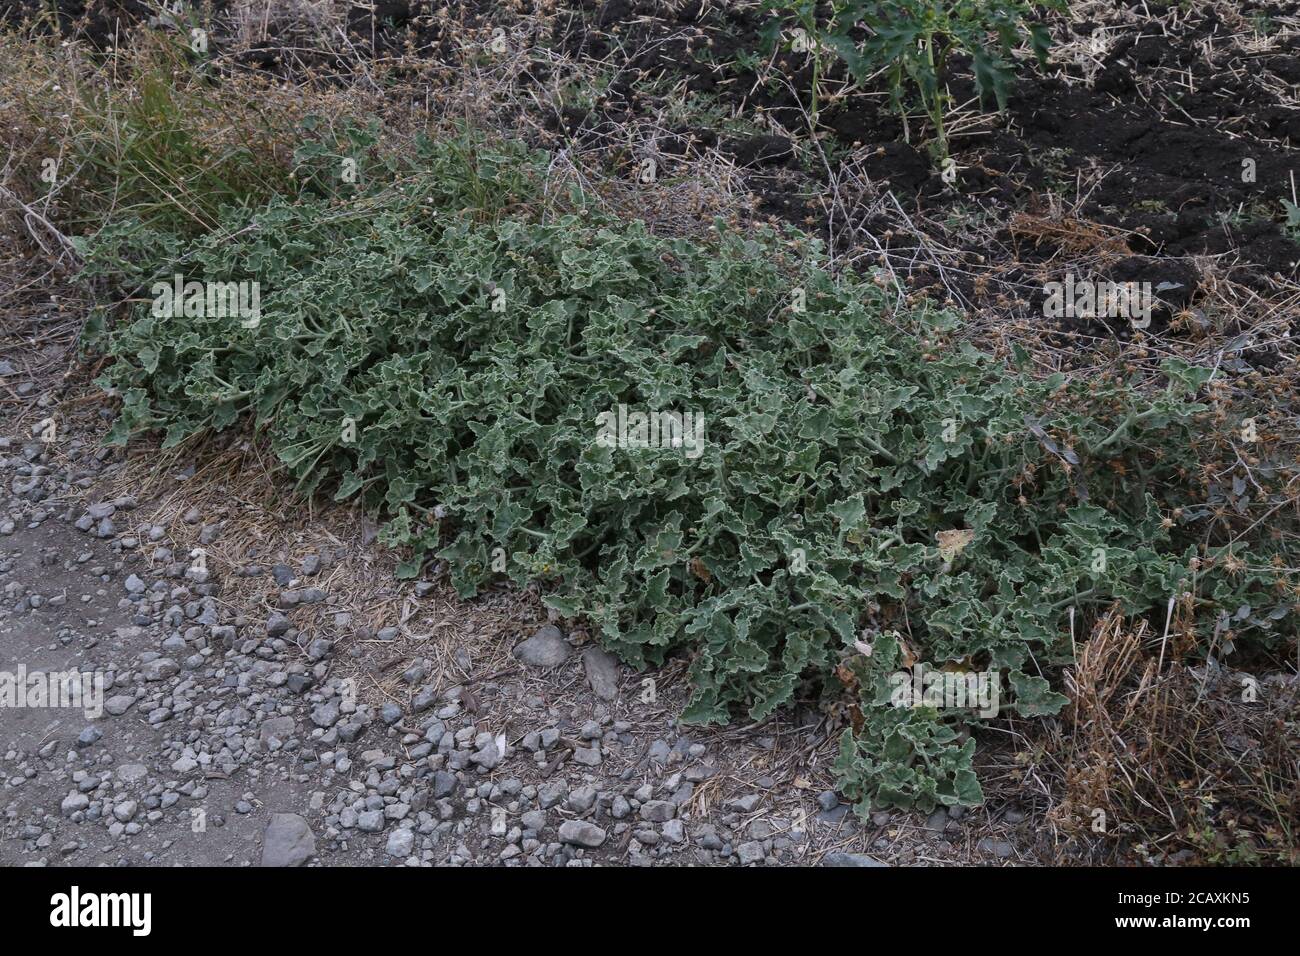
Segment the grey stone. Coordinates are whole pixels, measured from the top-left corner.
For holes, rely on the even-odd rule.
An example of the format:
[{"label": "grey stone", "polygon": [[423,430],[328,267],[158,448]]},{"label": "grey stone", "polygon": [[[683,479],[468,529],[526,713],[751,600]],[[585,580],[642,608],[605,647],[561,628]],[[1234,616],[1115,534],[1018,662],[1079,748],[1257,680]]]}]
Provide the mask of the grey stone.
[{"label": "grey stone", "polygon": [[271,816],[264,835],[261,865],[265,867],[286,867],[301,866],[316,853],[314,835],[304,818],[296,814],[276,813]]},{"label": "grey stone", "polygon": [[841,804],[830,810],[819,810],[816,816],[817,820],[825,824],[837,826],[843,822],[848,815],[850,810],[849,806],[845,804]]},{"label": "grey stone", "polygon": [[597,793],[595,788],[590,786],[577,789],[571,792],[567,801],[568,806],[573,812],[581,814],[587,812],[595,803]]},{"label": "grey stone", "polygon": [[89,805],[89,797],[83,793],[75,792],[68,795],[61,803],[61,809],[63,813],[70,814],[81,810],[85,810]]},{"label": "grey stone", "polygon": [[529,638],[522,642],[513,649],[514,656],[524,664],[537,667],[553,667],[563,663],[570,656],[571,650],[558,627],[548,624],[539,629]]},{"label": "grey stone", "polygon": [[640,810],[640,814],[643,819],[649,822],[663,823],[673,818],[676,812],[676,807],[671,801],[663,800],[657,800],[644,803]]},{"label": "grey stone", "polygon": [[357,718],[337,725],[337,730],[339,739],[345,742],[353,742],[359,738],[365,731],[368,725],[367,721],[363,718]]},{"label": "grey stone", "polygon": [[545,784],[538,793],[538,804],[543,809],[549,809],[563,800],[567,792],[567,786],[563,780],[558,780]]},{"label": "grey stone", "polygon": [[470,761],[487,770],[495,769],[501,761],[502,756],[495,740],[489,740],[470,757]]},{"label": "grey stone", "polygon": [[696,832],[695,835],[697,843],[703,848],[707,850],[714,851],[720,850],[724,845],[714,826],[710,824],[702,825]]},{"label": "grey stone", "polygon": [[179,664],[171,658],[161,657],[148,662],[140,669],[146,681],[159,681],[175,675],[179,672],[180,668]]},{"label": "grey stone", "polygon": [[976,848],[981,852],[994,855],[1001,859],[1005,859],[1011,857],[1015,851],[1012,844],[1005,840],[986,837],[978,841]]},{"label": "grey stone", "polygon": [[334,725],[340,717],[338,705],[330,700],[316,706],[311,712],[311,720],[317,727],[328,728]]},{"label": "grey stone", "polygon": [[295,720],[290,716],[277,716],[264,721],[261,725],[259,732],[259,742],[264,750],[273,750],[272,741],[278,741],[282,744],[293,737],[295,729]]},{"label": "grey stone", "polygon": [[889,866],[865,854],[841,852],[832,852],[825,855],[822,859],[820,865],[824,867],[886,867]]},{"label": "grey stone", "polygon": [[567,820],[559,826],[559,838],[562,843],[588,848],[594,848],[603,844],[607,836],[605,830],[585,820]]},{"label": "grey stone", "polygon": [[187,773],[195,769],[198,765],[198,761],[187,753],[183,755],[171,765],[173,770],[182,774]]},{"label": "grey stone", "polygon": [[439,770],[434,775],[432,791],[435,799],[442,798],[448,796],[455,791],[458,782],[455,775],[445,770]]},{"label": "grey stone", "polygon": [[589,645],[582,653],[582,659],[587,679],[595,695],[602,700],[611,701],[616,698],[618,690],[618,661],[613,655],[601,648]]},{"label": "grey stone", "polygon": [[926,822],[926,828],[936,833],[943,833],[947,828],[949,819],[947,811],[943,809],[939,809],[932,813],[928,818]]},{"label": "grey stone", "polygon": [[412,709],[418,713],[423,712],[429,709],[436,703],[437,697],[437,691],[434,686],[429,685],[420,689],[415,695],[412,700]]},{"label": "grey stone", "polygon": [[124,694],[119,694],[109,698],[105,702],[104,707],[106,712],[113,716],[120,716],[126,713],[135,703],[135,696]]},{"label": "grey stone", "polygon": [[408,827],[392,831],[389,836],[386,847],[386,852],[389,856],[403,859],[411,855],[414,845],[414,831]]}]

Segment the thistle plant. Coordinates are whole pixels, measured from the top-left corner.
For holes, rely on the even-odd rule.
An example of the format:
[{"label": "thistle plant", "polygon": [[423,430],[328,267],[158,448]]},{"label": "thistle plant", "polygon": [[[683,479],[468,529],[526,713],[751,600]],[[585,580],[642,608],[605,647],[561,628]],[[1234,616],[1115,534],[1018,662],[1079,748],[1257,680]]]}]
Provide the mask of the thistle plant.
[{"label": "thistle plant", "polygon": [[[819,24],[815,4],[807,0],[769,0],[768,7],[780,20],[793,18],[814,41],[816,50],[831,49],[843,59],[851,74],[860,81],[883,69],[887,78],[892,108],[904,114],[909,96],[914,95],[929,119],[934,133],[931,150],[938,161],[946,160],[949,153],[945,116],[952,106],[947,84],[952,59],[959,54],[969,55],[977,91],[982,99],[991,94],[1000,110],[1006,107],[1008,86],[1013,70],[1010,59],[1013,50],[1027,40],[1040,64],[1045,65],[1051,36],[1044,25],[1029,21],[1036,8],[1065,10],[1066,0],[845,0],[829,5],[829,16]],[[814,57],[814,115],[820,71]]]}]

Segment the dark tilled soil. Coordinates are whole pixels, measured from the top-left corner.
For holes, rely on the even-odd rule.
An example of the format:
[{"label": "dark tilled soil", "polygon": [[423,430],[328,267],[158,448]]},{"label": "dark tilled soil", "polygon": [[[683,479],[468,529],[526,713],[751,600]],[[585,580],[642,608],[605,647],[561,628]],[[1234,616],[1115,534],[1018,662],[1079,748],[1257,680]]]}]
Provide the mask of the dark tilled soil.
[{"label": "dark tilled soil", "polygon": [[[958,179],[947,185],[923,144],[924,126],[913,116],[907,143],[904,123],[888,108],[884,87],[865,88],[821,110],[818,129],[828,158],[851,155],[874,184],[891,190],[909,215],[934,222],[968,215],[972,208],[991,213],[990,232],[957,229],[963,252],[975,257],[990,247],[1014,250],[1016,261],[998,272],[1006,287],[1041,284],[1038,267],[1062,253],[1056,243],[1018,241],[1008,222],[1017,211],[1038,215],[1057,196],[1077,218],[1121,230],[1127,256],[1100,279],[1150,281],[1177,289],[1156,317],[1154,331],[1163,332],[1172,310],[1191,305],[1199,277],[1187,257],[1215,256],[1241,284],[1266,297],[1277,277],[1295,278],[1300,249],[1283,231],[1283,200],[1293,198],[1294,141],[1300,126],[1291,91],[1300,79],[1300,36],[1279,36],[1265,46],[1239,22],[1226,23],[1214,7],[1171,13],[1166,4],[1127,2],[1093,21],[1053,21],[1053,63],[1045,73],[1023,63],[1005,115],[985,113],[951,139]],[[553,4],[524,4],[514,12],[477,0],[454,6],[453,21],[440,21],[426,3],[387,0],[349,7],[345,18],[353,56],[391,58],[400,55],[452,65],[464,54],[464,35],[549,12],[553,26],[545,41],[555,52],[602,61],[614,77],[596,106],[566,106],[543,122],[581,144],[663,109],[666,88],[684,88],[744,117],[769,116],[776,133],[737,133],[703,122],[681,122],[657,144],[665,156],[715,148],[747,170],[760,212],[806,226],[825,224],[826,168],[809,157],[806,112],[811,69],[807,55],[778,50],[763,76],[744,66],[744,57],[761,50],[765,15],[756,3],[715,4],[692,0],[562,0]],[[149,9],[137,0],[59,0],[59,28],[102,46],[148,23]],[[270,39],[233,55],[239,67],[282,72],[290,69],[276,47],[311,35],[311,26],[271,25]],[[316,43],[294,43],[297,67],[323,67],[346,82],[347,58]],[[975,104],[974,84],[958,57],[948,81],[956,103]],[[944,282],[969,308],[986,305],[973,278],[959,275]],[[891,221],[863,223],[883,238],[881,247],[906,259],[910,236],[889,236]],[[1243,4],[1242,15],[1278,18],[1295,14],[1296,3]],[[940,277],[919,263],[911,272],[915,286],[939,291]],[[541,64],[516,78],[522,87],[546,81],[548,68]],[[9,11],[10,22],[43,7],[34,0],[19,0]],[[215,0],[199,8],[224,17],[230,4]],[[830,65],[828,89],[844,79],[841,67]],[[1095,324],[1078,328],[1097,335],[1120,332]],[[225,40],[214,30],[213,50],[221,53]]]}]

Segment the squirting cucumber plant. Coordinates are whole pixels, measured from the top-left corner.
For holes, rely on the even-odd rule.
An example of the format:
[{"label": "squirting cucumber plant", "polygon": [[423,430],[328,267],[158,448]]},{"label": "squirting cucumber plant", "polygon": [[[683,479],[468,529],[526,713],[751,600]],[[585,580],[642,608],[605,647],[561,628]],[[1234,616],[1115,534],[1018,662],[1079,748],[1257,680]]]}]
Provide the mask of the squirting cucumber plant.
[{"label": "squirting cucumber plant", "polygon": [[[404,550],[407,577],[440,558],[462,596],[500,578],[541,587],[545,602],[567,619],[584,619],[604,645],[638,668],[686,654],[693,691],[684,717],[697,722],[762,717],[819,687],[828,701],[853,696],[837,771],[859,808],[979,803],[970,712],[927,705],[899,708],[889,702],[888,675],[916,663],[998,673],[1008,691],[1001,706],[1029,716],[1055,712],[1064,700],[1051,683],[1071,655],[1067,610],[1086,616],[1117,604],[1130,614],[1164,615],[1170,595],[1180,596],[1178,627],[1200,634],[1231,613],[1239,636],[1271,641],[1291,605],[1262,536],[1234,536],[1211,522],[1181,475],[1193,469],[1206,370],[1170,360],[1162,387],[1147,394],[1115,380],[1079,384],[996,359],[963,341],[959,316],[923,303],[902,311],[869,278],[832,277],[818,243],[795,230],[735,234],[719,221],[713,241],[662,238],[589,209],[539,216],[542,163],[533,155],[465,140],[424,141],[410,160],[374,163],[355,187],[310,172],[370,139],[353,137],[337,145],[314,140],[300,152],[299,192],[254,209],[229,210],[221,230],[196,239],[123,218],[84,246],[89,275],[136,295],[121,315],[94,328],[89,344],[113,357],[102,381],[123,399],[114,440],[162,429],[169,445],[201,433],[249,424],[265,437],[304,492],[325,491],[387,515],[383,540]],[[261,323],[155,314],[136,291],[180,268],[197,277],[261,279]],[[599,416],[621,405],[697,412],[708,420],[702,453],[692,459],[674,448],[626,448],[596,440]]]}]

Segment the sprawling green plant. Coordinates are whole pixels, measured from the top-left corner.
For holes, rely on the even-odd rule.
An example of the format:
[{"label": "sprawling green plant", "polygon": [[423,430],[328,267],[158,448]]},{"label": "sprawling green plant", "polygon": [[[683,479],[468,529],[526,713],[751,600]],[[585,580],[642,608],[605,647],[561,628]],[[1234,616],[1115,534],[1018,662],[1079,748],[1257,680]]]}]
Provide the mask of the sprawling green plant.
[{"label": "sprawling green plant", "polygon": [[[1170,595],[1194,593],[1199,627],[1247,603],[1256,610],[1238,632],[1267,635],[1285,609],[1272,570],[1246,559],[1235,574],[1192,570],[1199,540],[1241,556],[1243,543],[1216,539],[1201,521],[1168,521],[1176,508],[1196,508],[1184,482],[1206,371],[1170,361],[1166,388],[1149,397],[1114,382],[1083,387],[1007,367],[957,339],[958,317],[924,306],[901,313],[873,282],[830,276],[818,245],[795,232],[736,235],[719,223],[715,243],[655,238],[642,225],[603,221],[594,211],[544,220],[521,211],[531,160],[462,143],[425,143],[412,166],[362,178],[378,185],[331,194],[328,179],[252,214],[234,212],[222,232],[192,243],[123,221],[86,250],[91,272],[139,289],[182,268],[188,278],[261,281],[261,321],[154,314],[147,299],[99,341],[116,359],[102,381],[123,399],[113,439],[165,428],[167,444],[251,418],[305,490],[326,488],[388,514],[385,541],[411,550],[401,573],[414,576],[434,554],[446,560],[457,589],[469,596],[495,578],[541,583],[546,603],[569,618],[586,618],[605,645],[638,667],[680,652],[691,655],[689,721],[727,721],[738,709],[759,720],[792,699],[804,681],[856,687],[861,723],[845,736],[840,775],[861,806],[978,803],[965,710],[890,706],[884,681],[917,662],[999,673],[1009,691],[1002,704],[1034,716],[1061,705],[1047,679],[1071,654],[1064,614],[1119,603],[1132,613],[1163,612]],[[601,440],[600,417],[620,406],[702,415],[704,440],[696,457],[680,447],[629,447]],[[318,142],[303,161],[332,165],[333,152]]]},{"label": "sprawling green plant", "polygon": [[[1039,62],[1045,64],[1051,36],[1044,25],[1028,21],[1036,8],[1065,10],[1066,0],[838,0],[829,5],[829,16],[820,25],[817,18],[818,5],[808,0],[768,0],[767,8],[778,15],[774,28],[779,31],[784,20],[794,19],[805,32],[815,38],[816,51],[831,50],[844,60],[851,73],[860,80],[881,69],[887,70],[892,106],[901,112],[913,91],[929,118],[935,133],[934,152],[941,161],[949,156],[945,119],[952,102],[946,84],[949,63],[955,54],[969,55],[977,89],[982,98],[992,93],[1000,110],[1005,108],[1012,69],[1009,58],[1012,51],[1027,39]],[[815,56],[814,98],[820,74],[820,57]]]}]

